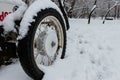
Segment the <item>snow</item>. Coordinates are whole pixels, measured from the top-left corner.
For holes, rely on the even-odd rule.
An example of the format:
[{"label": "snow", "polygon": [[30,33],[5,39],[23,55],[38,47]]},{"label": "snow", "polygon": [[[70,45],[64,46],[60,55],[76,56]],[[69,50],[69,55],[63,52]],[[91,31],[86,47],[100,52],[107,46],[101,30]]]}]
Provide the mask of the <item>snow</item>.
[{"label": "snow", "polygon": [[92,11],[97,7],[95,4],[91,10]]},{"label": "snow", "polygon": [[26,36],[27,33],[29,28],[27,27],[29,27],[31,22],[35,21],[33,18],[33,17],[38,15],[36,14],[42,10],[42,9],[51,8],[56,9],[61,15],[63,17],[61,12],[57,5],[50,0],[37,0],[33,3],[32,3],[25,13],[21,22],[20,27],[20,31],[19,29],[20,36],[17,38],[20,39]]},{"label": "snow", "polygon": [[53,8],[57,10],[61,15],[63,17],[61,12],[57,5],[50,0],[29,0],[29,4],[26,4],[24,1],[20,0],[0,0],[0,2],[4,3],[11,4],[18,6],[18,9],[14,12],[13,12],[7,16],[6,17],[3,22],[0,22],[0,26],[1,25],[5,26],[3,27],[5,31],[4,33],[6,34],[11,31],[16,32],[17,32],[14,26],[15,26],[15,25],[14,21],[19,20],[22,18],[22,20],[20,26],[19,32],[20,36],[19,35],[18,39],[22,39],[27,33],[29,28],[27,27],[30,26],[30,22],[33,22],[34,21],[33,17],[38,15],[36,14],[41,11],[43,9],[49,8]]},{"label": "snow", "polygon": [[[120,21],[118,20],[114,20],[108,21],[107,20],[105,24],[102,24],[102,20],[97,19],[95,20],[91,20],[91,24],[87,24],[87,20],[85,19],[70,19],[70,23],[71,27],[70,28],[67,32],[67,44],[66,55],[65,59],[61,60],[62,59],[57,60],[52,66],[46,67],[42,67],[43,71],[44,69],[45,74],[44,78],[41,80],[120,80],[120,63],[119,59],[120,53],[120,34],[120,29],[119,24],[120,26]],[[9,66],[4,66],[0,68],[0,80],[32,80],[25,74],[20,65],[18,60],[18,62],[15,63]]]},{"label": "snow", "polygon": [[9,66],[4,67],[6,66],[2,66],[0,69],[0,80],[9,80],[7,79],[12,80],[33,80],[31,79],[26,75],[21,67],[22,66],[18,63],[14,64],[13,64]]},{"label": "snow", "polygon": [[5,34],[10,31],[12,31],[16,32],[14,26],[15,25],[14,21],[16,20],[20,20],[22,18],[24,13],[27,8],[27,5],[21,0],[0,0],[0,2],[11,4],[15,5],[19,7],[16,11],[12,13],[7,16],[6,17],[2,24],[4,27],[3,27],[5,31]]},{"label": "snow", "polygon": [[26,4],[21,0],[0,0],[0,2],[5,3],[11,4],[15,5],[20,6],[24,4]]},{"label": "snow", "polygon": [[20,37],[19,35],[18,39],[21,39],[26,36],[27,33],[31,22],[35,21],[33,18],[33,17],[38,15],[36,14],[42,10],[42,9],[51,8],[55,9],[60,13],[63,18],[64,18],[60,10],[56,4],[50,0],[32,0],[30,1],[30,5],[28,7],[28,4],[27,4],[21,0],[0,0],[0,2],[4,3],[11,4],[18,6],[18,9],[14,12],[13,12],[7,16],[5,18],[3,22],[0,22],[0,26],[1,25],[5,26],[3,27],[5,31],[4,33],[6,34],[11,31],[16,32],[17,32],[15,28],[15,24],[14,21],[19,20],[22,18],[22,20],[20,24],[20,28],[19,31]]}]

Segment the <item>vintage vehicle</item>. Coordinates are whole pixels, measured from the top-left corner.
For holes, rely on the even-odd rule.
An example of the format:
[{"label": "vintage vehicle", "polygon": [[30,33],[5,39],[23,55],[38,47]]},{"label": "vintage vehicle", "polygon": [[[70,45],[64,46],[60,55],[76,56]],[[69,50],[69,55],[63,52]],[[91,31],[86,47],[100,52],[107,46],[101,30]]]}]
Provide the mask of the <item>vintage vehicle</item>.
[{"label": "vintage vehicle", "polygon": [[49,0],[0,0],[0,55],[9,55],[8,59],[6,61],[10,59],[12,57],[16,57],[16,55],[18,55],[20,62],[24,70],[29,76],[35,80],[39,80],[42,79],[45,73],[42,71],[41,66],[49,66],[53,64],[56,60],[60,58],[63,59],[65,55],[66,43],[66,30],[70,29],[69,28],[69,24],[68,19],[65,12],[63,7],[62,6],[61,0],[58,0],[59,4],[59,7],[53,2]]}]

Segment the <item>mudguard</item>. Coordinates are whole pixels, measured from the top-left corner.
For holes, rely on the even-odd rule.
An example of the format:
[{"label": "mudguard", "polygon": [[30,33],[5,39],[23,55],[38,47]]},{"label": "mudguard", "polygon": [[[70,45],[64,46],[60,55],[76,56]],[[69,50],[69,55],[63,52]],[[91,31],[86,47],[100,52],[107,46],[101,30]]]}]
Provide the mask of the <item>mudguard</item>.
[{"label": "mudguard", "polygon": [[[33,17],[37,16],[37,13],[43,9],[49,8],[53,8],[57,10],[61,15],[63,18],[65,24],[66,24],[62,13],[61,11],[55,3],[50,0],[37,0],[31,4],[26,11],[20,24],[19,34],[20,34],[18,37],[18,39],[21,39],[26,36],[27,33],[29,28],[30,23],[34,21],[34,18]],[[67,26],[66,29],[67,31]]]}]

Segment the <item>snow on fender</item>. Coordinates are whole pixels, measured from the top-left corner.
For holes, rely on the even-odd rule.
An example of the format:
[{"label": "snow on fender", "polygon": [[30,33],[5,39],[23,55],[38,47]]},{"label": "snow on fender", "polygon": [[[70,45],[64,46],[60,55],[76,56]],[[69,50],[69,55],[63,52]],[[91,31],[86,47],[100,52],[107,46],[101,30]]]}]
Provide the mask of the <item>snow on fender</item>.
[{"label": "snow on fender", "polygon": [[[14,28],[15,22],[13,21],[20,20],[23,17],[23,15],[27,8],[27,5],[25,4],[25,2],[23,2],[22,0],[0,0],[0,3],[2,3],[1,5],[4,5],[5,6],[5,10],[7,10],[8,7],[8,10],[11,10],[11,11],[14,10],[14,8],[16,6],[20,7],[15,11],[10,14],[8,16],[5,16],[4,20],[1,22],[1,25],[5,26],[3,28],[4,28],[4,34],[7,34],[9,31],[13,31],[16,32],[16,29]],[[11,9],[11,6],[9,7],[9,5],[13,5]],[[0,7],[4,9],[4,7]],[[4,4],[3,4],[4,3]]]},{"label": "snow on fender", "polygon": [[49,8],[53,8],[57,10],[61,15],[63,17],[62,13],[56,4],[50,0],[36,0],[36,1],[32,3],[26,11],[24,15],[20,25],[19,34],[20,34],[17,39],[19,40],[20,39],[24,38],[26,35],[28,31],[30,24],[30,23],[34,21],[33,17],[38,15],[36,14],[41,11],[43,9]]}]

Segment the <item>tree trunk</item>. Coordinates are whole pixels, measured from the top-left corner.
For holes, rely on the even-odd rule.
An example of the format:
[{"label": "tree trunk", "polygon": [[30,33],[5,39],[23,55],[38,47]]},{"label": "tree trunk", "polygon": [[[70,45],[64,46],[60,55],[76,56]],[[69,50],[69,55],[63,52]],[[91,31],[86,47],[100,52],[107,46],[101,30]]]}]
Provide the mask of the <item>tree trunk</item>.
[{"label": "tree trunk", "polygon": [[90,24],[90,22],[92,14],[96,8],[97,6],[96,7],[97,0],[95,0],[93,8],[92,8],[90,13],[88,17],[88,24]]}]

